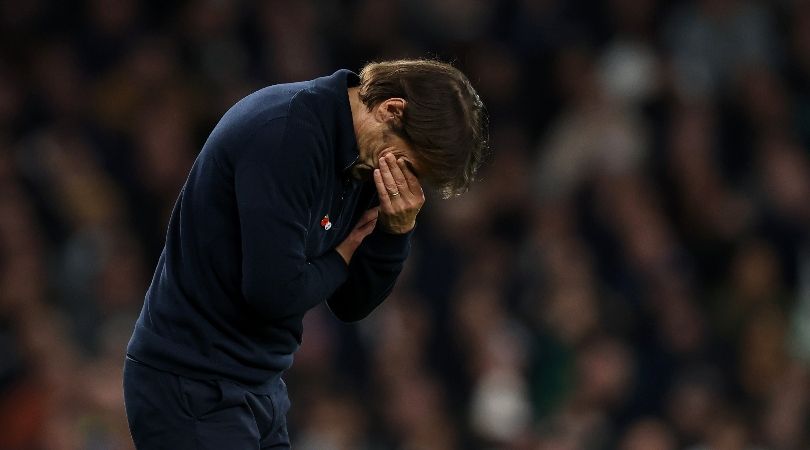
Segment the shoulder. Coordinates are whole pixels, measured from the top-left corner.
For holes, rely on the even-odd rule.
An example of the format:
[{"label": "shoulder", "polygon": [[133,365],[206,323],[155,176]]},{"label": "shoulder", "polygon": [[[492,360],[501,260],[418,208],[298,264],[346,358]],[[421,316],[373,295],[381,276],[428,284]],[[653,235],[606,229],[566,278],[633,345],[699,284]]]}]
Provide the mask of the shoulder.
[{"label": "shoulder", "polygon": [[250,147],[257,144],[270,145],[280,145],[286,134],[289,122],[295,122],[297,126],[291,128],[300,128],[301,124],[314,128],[314,113],[305,108],[299,94],[306,91],[307,83],[301,82],[269,86],[251,93],[234,104],[222,117],[213,130],[209,139],[217,144],[235,157],[244,151],[245,147]]},{"label": "shoulder", "polygon": [[357,75],[350,71],[341,69],[331,75],[325,76],[308,81],[295,95],[291,103],[290,116],[322,129],[328,135],[335,131],[335,127],[346,126],[347,117],[351,116],[347,91],[349,85],[354,85],[360,82]]},{"label": "shoulder", "polygon": [[310,127],[317,131],[324,132],[332,114],[333,106],[330,96],[315,84],[311,84],[296,93],[291,99],[287,115],[288,120],[302,125]]},{"label": "shoulder", "polygon": [[255,162],[261,161],[276,167],[283,167],[292,172],[295,167],[307,167],[319,171],[325,168],[330,156],[328,139],[326,135],[322,111],[319,107],[318,96],[304,86],[287,96],[283,109],[279,108],[271,114],[265,114],[260,121],[256,121],[246,132],[244,143],[234,150],[242,157]]},{"label": "shoulder", "polygon": [[340,98],[328,81],[328,77],[313,80],[269,86],[254,92],[237,102],[223,117],[212,133],[211,140],[222,144],[229,160],[245,158],[288,158],[292,156],[284,149],[293,148],[295,156],[326,160],[330,158],[329,148],[335,140],[335,131],[340,111]]},{"label": "shoulder", "polygon": [[340,110],[340,97],[336,91],[341,72],[332,75],[305,81],[272,85],[258,90],[241,99],[225,113],[221,122],[235,129],[241,129],[243,136],[273,120],[283,119],[326,132]]}]

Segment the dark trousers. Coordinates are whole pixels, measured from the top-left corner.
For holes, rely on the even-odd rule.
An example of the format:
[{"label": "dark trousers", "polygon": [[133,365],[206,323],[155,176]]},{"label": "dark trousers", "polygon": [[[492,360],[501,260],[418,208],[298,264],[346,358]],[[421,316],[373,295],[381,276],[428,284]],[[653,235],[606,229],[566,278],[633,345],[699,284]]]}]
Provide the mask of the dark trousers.
[{"label": "dark trousers", "polygon": [[279,380],[279,389],[270,395],[255,394],[238,384],[222,380],[201,381],[187,378],[153,368],[127,357],[124,368],[124,395],[130,431],[137,449],[144,450],[226,449],[230,450],[289,449],[290,445],[286,425],[286,413],[289,407],[289,402],[283,381]]}]

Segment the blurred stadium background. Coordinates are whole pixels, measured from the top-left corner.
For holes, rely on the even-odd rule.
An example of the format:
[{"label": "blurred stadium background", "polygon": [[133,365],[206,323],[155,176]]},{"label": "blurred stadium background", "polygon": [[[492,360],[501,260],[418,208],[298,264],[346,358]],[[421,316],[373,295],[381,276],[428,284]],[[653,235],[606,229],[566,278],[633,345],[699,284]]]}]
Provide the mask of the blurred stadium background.
[{"label": "blurred stadium background", "polygon": [[345,326],[320,307],[307,315],[304,344],[287,378],[294,404],[289,416],[294,448],[325,450],[423,449],[630,450],[788,450],[809,448],[810,252],[810,2],[795,0],[501,0],[140,1],[132,0],[0,0],[0,450],[130,449],[121,394],[122,354],[161,248],[168,215],[193,159],[217,119],[235,100],[265,84],[317,77],[377,59],[428,55],[452,61],[469,75],[490,109],[494,158],[471,193],[454,202],[430,198],[420,220],[413,253],[394,295],[365,322]]}]

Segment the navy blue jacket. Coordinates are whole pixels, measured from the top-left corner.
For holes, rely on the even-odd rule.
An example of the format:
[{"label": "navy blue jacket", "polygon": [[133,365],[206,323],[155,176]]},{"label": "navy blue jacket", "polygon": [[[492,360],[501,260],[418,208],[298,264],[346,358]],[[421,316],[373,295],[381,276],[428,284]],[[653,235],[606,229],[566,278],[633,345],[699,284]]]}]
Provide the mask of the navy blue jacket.
[{"label": "navy blue jacket", "polygon": [[[302,337],[303,313],[325,300],[335,315],[346,322],[365,318],[390,292],[408,254],[410,236],[385,233],[379,226],[363,241],[348,266],[334,249],[348,234],[364,211],[379,204],[373,182],[355,180],[348,170],[359,157],[347,89],[359,82],[357,75],[344,69],[330,76],[304,82],[271,86],[253,93],[235,104],[215,127],[194,164],[174,207],[164,247],[127,351],[132,357],[156,368],[195,378],[224,378],[257,387],[268,387],[291,364]],[[322,226],[323,218],[328,215],[331,227]]]}]

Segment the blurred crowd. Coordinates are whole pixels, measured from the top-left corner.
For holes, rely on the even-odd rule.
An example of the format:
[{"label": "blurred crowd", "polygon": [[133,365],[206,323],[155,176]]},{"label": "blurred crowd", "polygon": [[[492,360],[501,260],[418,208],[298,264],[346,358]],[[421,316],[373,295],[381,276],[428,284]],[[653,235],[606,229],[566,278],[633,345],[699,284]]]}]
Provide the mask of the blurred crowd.
[{"label": "blurred crowd", "polygon": [[219,117],[239,98],[265,85],[317,77],[374,60],[426,56],[449,60],[468,74],[489,108],[493,154],[472,191],[453,201],[430,197],[420,218],[411,257],[391,298],[362,323],[343,325],[321,306],[306,315],[303,346],[286,378],[293,402],[289,417],[293,448],[320,450],[434,449],[601,450],[791,450],[810,447],[810,2],[798,0],[310,0],[209,0],[173,2],[154,0],[0,0],[0,450],[131,449],[120,390],[123,352],[159,254],[171,209],[197,152]]}]

